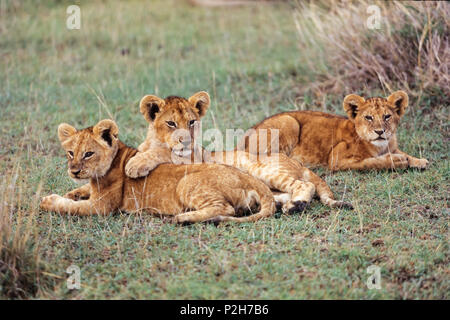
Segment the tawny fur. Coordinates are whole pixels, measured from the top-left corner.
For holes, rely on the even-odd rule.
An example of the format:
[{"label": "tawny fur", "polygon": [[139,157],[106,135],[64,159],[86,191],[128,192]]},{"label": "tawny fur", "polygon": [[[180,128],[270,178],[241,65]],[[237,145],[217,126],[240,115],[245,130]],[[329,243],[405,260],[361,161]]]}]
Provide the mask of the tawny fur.
[{"label": "tawny fur", "polygon": [[[143,210],[155,214],[173,216],[174,222],[187,223],[205,221],[233,221],[240,222],[253,221],[273,215],[275,211],[275,202],[270,189],[262,182],[231,167],[217,164],[202,164],[186,165],[164,164],[153,170],[148,176],[133,180],[125,175],[125,165],[137,153],[136,149],[127,146],[118,140],[118,126],[111,120],[102,120],[96,126],[81,130],[77,130],[67,124],[61,124],[58,129],[59,138],[68,158],[69,175],[75,180],[89,179],[90,183],[68,193],[64,197],[54,194],[43,198],[40,207],[44,210],[83,216],[95,214],[105,215],[117,210],[132,212]],[[259,212],[245,217],[236,217],[236,212],[247,211],[260,206]]]},{"label": "tawny fur", "polygon": [[[212,163],[226,164],[237,168],[246,173],[261,180],[272,189],[287,193],[288,197],[277,197],[277,199],[284,199],[282,209],[286,212],[302,211],[317,192],[322,202],[331,207],[338,207],[343,206],[351,208],[349,203],[334,200],[334,196],[327,184],[310,170],[283,154],[264,156],[255,156],[243,151],[216,152],[208,153],[194,142],[194,131],[197,127],[193,124],[199,121],[205,114],[210,105],[209,95],[205,92],[198,92],[188,99],[172,96],[164,99],[151,95],[144,96],[140,103],[140,110],[149,124],[147,139],[137,148],[140,152],[130,160],[126,167],[127,175],[134,178],[146,175],[161,163],[192,163],[197,160]],[[176,129],[180,134],[174,135]]]},{"label": "tawny fur", "polygon": [[[365,99],[355,94],[347,95],[344,100],[343,106],[349,118],[341,116],[312,111],[299,111],[285,112],[269,117],[253,127],[256,131],[251,132],[241,141],[239,146],[252,153],[260,153],[260,150],[249,150],[249,139],[259,139],[259,129],[267,129],[267,139],[271,139],[271,130],[277,129],[279,137],[279,151],[293,159],[309,167],[324,166],[332,170],[365,169],[382,169],[405,168],[410,167],[424,169],[428,166],[428,161],[424,159],[418,159],[403,152],[398,148],[396,134],[398,125],[408,105],[408,95],[403,91],[398,91],[386,98],[373,98]],[[270,147],[263,152],[271,153]]]}]

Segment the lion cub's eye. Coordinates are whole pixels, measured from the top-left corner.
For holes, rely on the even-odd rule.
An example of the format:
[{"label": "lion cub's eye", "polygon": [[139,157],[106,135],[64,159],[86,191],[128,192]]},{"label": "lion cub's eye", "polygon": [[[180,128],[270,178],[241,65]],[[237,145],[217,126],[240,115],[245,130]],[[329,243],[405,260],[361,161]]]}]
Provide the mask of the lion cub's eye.
[{"label": "lion cub's eye", "polygon": [[176,123],[172,121],[166,121],[167,125],[170,127],[176,128],[174,127],[176,127]]},{"label": "lion cub's eye", "polygon": [[365,119],[369,121],[372,121],[373,119],[373,117],[371,116],[365,116]]},{"label": "lion cub's eye", "polygon": [[86,152],[83,157],[85,159],[89,158],[93,156],[94,152]]},{"label": "lion cub's eye", "polygon": [[73,152],[72,151],[68,151],[67,153],[70,158],[73,159]]},{"label": "lion cub's eye", "polygon": [[385,116],[384,114],[384,120],[388,120],[391,116],[390,114],[386,114]]},{"label": "lion cub's eye", "polygon": [[190,127],[194,125],[196,121],[197,120],[190,120],[188,123]]}]

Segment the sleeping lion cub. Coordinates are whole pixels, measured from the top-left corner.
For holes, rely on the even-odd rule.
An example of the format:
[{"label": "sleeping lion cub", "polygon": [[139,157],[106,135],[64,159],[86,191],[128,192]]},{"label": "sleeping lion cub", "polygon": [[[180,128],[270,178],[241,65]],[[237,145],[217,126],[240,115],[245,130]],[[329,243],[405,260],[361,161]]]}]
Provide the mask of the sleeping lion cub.
[{"label": "sleeping lion cub", "polygon": [[258,129],[266,129],[270,133],[270,129],[278,129],[279,139],[279,151],[307,166],[326,166],[332,170],[365,169],[406,168],[410,167],[424,169],[428,166],[428,161],[424,159],[418,159],[403,152],[398,148],[396,135],[397,127],[408,105],[408,95],[403,91],[398,91],[385,98],[378,97],[365,99],[355,94],[347,95],[343,102],[343,106],[349,118],[341,116],[312,111],[299,111],[285,112],[269,117],[253,127],[255,131],[240,142],[248,151],[249,145],[249,140],[252,134],[258,135]]},{"label": "sleeping lion cub", "polygon": [[[138,148],[139,152],[126,165],[126,174],[133,178],[147,175],[152,170],[162,163],[192,163],[204,161],[208,163],[217,163],[230,165],[262,181],[272,189],[284,193],[274,195],[278,205],[282,207],[283,212],[295,213],[303,211],[316,192],[319,196],[322,203],[331,207],[340,207],[353,208],[350,203],[334,200],[334,196],[326,182],[307,168],[283,154],[259,157],[243,151],[206,152],[201,146],[196,144],[194,130],[210,106],[210,98],[208,93],[201,91],[187,99],[180,97],[172,96],[162,99],[153,95],[145,95],[140,102],[140,111],[149,124],[147,138]],[[211,179],[218,179],[215,174]]]},{"label": "sleeping lion cub", "polygon": [[[118,127],[113,120],[103,120],[93,127],[78,130],[67,124],[61,124],[58,128],[58,135],[68,159],[68,173],[71,178],[78,181],[88,179],[90,183],[68,193],[65,197],[53,194],[42,199],[40,207],[44,210],[77,215],[107,214],[118,209],[129,212],[143,210],[156,214],[174,216],[174,221],[180,223],[207,221],[235,221],[240,222],[253,221],[273,215],[275,211],[275,202],[270,189],[260,181],[231,167],[217,164],[207,164],[185,165],[164,164],[155,169],[146,177],[135,179],[128,178],[125,174],[126,163],[138,152],[134,148],[128,147],[118,139]],[[237,209],[245,210],[260,206],[259,213],[243,217],[235,217]]]}]

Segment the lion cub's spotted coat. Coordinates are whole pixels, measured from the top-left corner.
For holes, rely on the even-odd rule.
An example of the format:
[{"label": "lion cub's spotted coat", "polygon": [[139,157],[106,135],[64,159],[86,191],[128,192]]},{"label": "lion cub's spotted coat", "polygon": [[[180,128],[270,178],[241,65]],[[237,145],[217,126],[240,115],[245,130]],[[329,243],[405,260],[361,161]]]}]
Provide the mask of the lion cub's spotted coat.
[{"label": "lion cub's spotted coat", "polygon": [[[174,222],[184,223],[204,221],[235,221],[239,222],[254,221],[275,214],[275,202],[270,189],[260,181],[231,167],[217,164],[206,164],[186,165],[164,164],[155,169],[146,177],[138,179],[131,179],[125,175],[125,165],[138,151],[127,146],[118,140],[118,126],[111,120],[102,120],[94,127],[78,130],[67,124],[61,124],[58,129],[59,140],[67,153],[70,177],[76,180],[90,179],[90,183],[70,192],[64,197],[54,194],[43,198],[40,207],[45,210],[78,215],[107,214],[118,209],[129,212],[143,210],[157,214],[174,216]],[[244,217],[235,217],[237,211],[255,208],[260,207],[259,213]],[[211,179],[212,175],[217,179]]]},{"label": "lion cub's spotted coat", "polygon": [[[172,96],[164,99],[151,95],[144,96],[140,103],[140,110],[149,124],[147,138],[138,148],[139,153],[129,161],[126,167],[127,175],[134,178],[144,176],[161,163],[193,163],[197,158],[201,161],[212,162],[230,165],[261,180],[272,189],[287,193],[283,195],[276,195],[277,203],[284,203],[282,211],[293,212],[303,211],[306,205],[310,202],[316,191],[323,203],[331,207],[345,206],[351,208],[350,204],[334,200],[333,194],[325,181],[306,168],[282,154],[261,157],[253,155],[243,151],[213,152],[209,154],[194,142],[195,123],[199,121],[205,114],[210,105],[209,95],[205,92],[198,92],[188,99]],[[215,174],[211,179],[218,179]]]},{"label": "lion cub's spotted coat", "polygon": [[[279,151],[307,166],[326,166],[332,170],[403,168],[411,167],[425,169],[429,162],[425,159],[419,159],[402,152],[397,145],[396,131],[400,120],[408,105],[408,95],[402,91],[398,91],[386,98],[373,98],[365,99],[355,94],[349,95],[344,98],[343,106],[349,118],[341,116],[311,111],[299,111],[285,112],[269,117],[253,127],[256,131],[249,135],[242,142],[245,146],[245,150],[249,150],[249,142],[253,135],[259,135],[259,129],[267,129],[269,138],[273,129],[279,130]],[[267,151],[270,155],[270,147]]]}]

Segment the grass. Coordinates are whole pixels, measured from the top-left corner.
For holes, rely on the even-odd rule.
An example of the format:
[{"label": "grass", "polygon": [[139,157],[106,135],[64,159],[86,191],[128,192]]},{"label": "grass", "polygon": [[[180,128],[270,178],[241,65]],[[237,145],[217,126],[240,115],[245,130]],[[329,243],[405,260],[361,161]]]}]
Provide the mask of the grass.
[{"label": "grass", "polygon": [[[370,94],[374,87],[393,92],[398,85],[407,90],[413,99],[424,94],[443,98],[448,105],[450,81],[448,68],[450,64],[450,52],[448,30],[449,24],[446,18],[450,13],[450,5],[445,2],[433,1],[425,2],[403,1],[361,1],[349,3],[323,1],[301,2],[295,16],[295,22],[299,32],[300,43],[305,50],[301,52],[306,62],[308,55],[314,54],[316,58],[310,62],[310,68],[322,77],[321,81],[312,83],[310,87],[316,94],[323,95],[337,94],[342,95],[349,91],[356,91]],[[378,28],[369,29],[366,25],[371,19],[366,11],[375,5],[380,12]]]},{"label": "grass", "polygon": [[[56,135],[57,125],[64,121],[81,128],[111,117],[119,123],[121,140],[136,147],[146,136],[146,123],[138,111],[137,103],[144,94],[187,96],[204,89],[212,95],[212,105],[204,121],[203,128],[247,128],[265,117],[277,112],[302,108],[317,109],[343,114],[340,95],[328,96],[320,106],[312,104],[315,99],[302,91],[316,79],[314,46],[307,62],[301,48],[292,4],[221,8],[192,7],[180,1],[81,2],[82,26],[78,31],[65,29],[66,1],[48,1],[36,7],[32,1],[0,1],[0,174],[2,183],[2,213],[0,276],[10,282],[0,283],[0,298],[84,299],[88,298],[197,299],[303,299],[325,298],[350,299],[448,299],[450,290],[449,209],[448,105],[427,95],[413,101],[399,129],[399,144],[406,153],[432,160],[427,171],[408,170],[371,172],[340,172],[332,174],[324,169],[316,170],[329,183],[336,195],[354,203],[355,211],[330,210],[315,200],[303,215],[286,215],[252,224],[212,226],[200,224],[184,227],[169,224],[155,217],[119,214],[103,217],[76,218],[38,211],[36,199],[51,192],[62,194],[75,187],[66,174],[66,161]],[[65,270],[73,263],[81,268],[81,290],[67,290]],[[366,268],[374,264],[381,268],[381,290],[368,290]],[[16,258],[24,262],[19,269],[11,268],[9,248],[20,248],[10,242],[12,235],[24,240]],[[13,270],[29,276],[24,283],[3,270]],[[20,289],[16,295],[11,293],[11,281]],[[385,93],[380,88],[371,89],[373,94]]]}]

